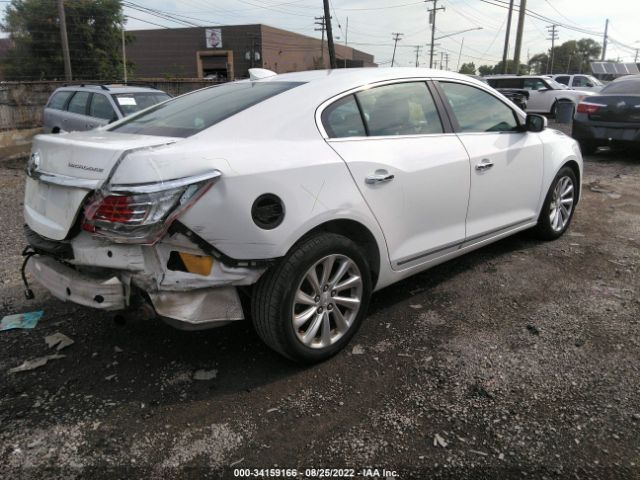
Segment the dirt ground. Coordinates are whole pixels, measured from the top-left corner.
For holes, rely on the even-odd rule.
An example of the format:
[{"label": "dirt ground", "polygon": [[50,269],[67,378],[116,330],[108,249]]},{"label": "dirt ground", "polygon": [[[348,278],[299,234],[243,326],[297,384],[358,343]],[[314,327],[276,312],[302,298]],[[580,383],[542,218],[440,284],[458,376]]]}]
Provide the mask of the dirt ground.
[{"label": "dirt ground", "polygon": [[[586,159],[583,196],[569,233],[555,242],[543,243],[519,234],[402,282],[375,294],[368,319],[348,349],[328,362],[310,368],[293,365],[263,346],[247,321],[207,332],[181,332],[154,320],[135,319],[120,327],[111,316],[57,301],[36,287],[36,300],[25,301],[18,273],[21,259],[23,173],[18,163],[0,165],[0,191],[2,315],[43,309],[45,314],[35,329],[0,332],[0,478],[102,478],[233,478],[233,469],[296,468],[303,479],[306,468],[352,468],[359,479],[365,466],[396,471],[396,478],[445,479],[640,479],[640,160],[637,154],[602,152]],[[28,360],[57,352],[45,345],[44,336],[61,331],[76,342],[58,353],[65,355],[34,371],[10,374],[8,370]],[[209,371],[210,380],[194,380],[195,371]]]}]

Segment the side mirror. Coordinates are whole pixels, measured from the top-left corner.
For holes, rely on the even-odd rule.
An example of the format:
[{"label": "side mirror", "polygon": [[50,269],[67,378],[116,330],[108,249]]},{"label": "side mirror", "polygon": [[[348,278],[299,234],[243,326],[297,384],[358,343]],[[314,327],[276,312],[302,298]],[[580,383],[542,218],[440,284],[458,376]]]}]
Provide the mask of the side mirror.
[{"label": "side mirror", "polygon": [[526,118],[525,126],[525,130],[529,132],[540,132],[547,128],[548,122],[547,118],[545,116],[534,114],[528,114]]},{"label": "side mirror", "polygon": [[590,88],[594,87],[594,84],[593,84],[589,82],[587,84],[586,82],[586,87]]},{"label": "side mirror", "polygon": [[545,92],[550,90],[551,89],[546,87],[542,87],[538,89],[538,92]]}]

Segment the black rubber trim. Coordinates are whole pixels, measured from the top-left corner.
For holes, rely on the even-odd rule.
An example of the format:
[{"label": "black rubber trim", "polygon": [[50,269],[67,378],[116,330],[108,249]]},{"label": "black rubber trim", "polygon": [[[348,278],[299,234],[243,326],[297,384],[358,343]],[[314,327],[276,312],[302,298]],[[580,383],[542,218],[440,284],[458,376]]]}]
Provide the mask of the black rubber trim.
[{"label": "black rubber trim", "polygon": [[42,254],[47,254],[62,259],[74,259],[74,254],[71,244],[65,241],[57,241],[46,238],[33,231],[26,223],[24,226],[24,231],[27,242],[31,246],[35,253]]},{"label": "black rubber trim", "polygon": [[179,221],[174,221],[171,225],[168,231],[170,235],[179,233],[187,237],[206,253],[212,256],[217,260],[231,267],[267,267],[272,265],[276,262],[277,258],[269,259],[258,259],[240,260],[230,257],[219,250]]}]

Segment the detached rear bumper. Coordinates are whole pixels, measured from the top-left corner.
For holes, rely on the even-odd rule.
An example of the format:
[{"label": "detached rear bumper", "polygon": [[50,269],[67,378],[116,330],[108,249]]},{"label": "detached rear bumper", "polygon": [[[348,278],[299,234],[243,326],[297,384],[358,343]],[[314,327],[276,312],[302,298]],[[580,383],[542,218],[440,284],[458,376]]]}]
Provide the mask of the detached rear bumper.
[{"label": "detached rear bumper", "polygon": [[[84,274],[53,258],[45,255],[34,255],[27,265],[28,272],[53,295],[63,301],[68,301],[89,307],[107,311],[124,310],[130,306],[131,290],[130,286],[135,279],[130,272],[114,271],[101,276],[96,274]],[[164,290],[147,292],[155,311],[163,320],[176,328],[187,330],[196,330],[217,327],[244,318],[243,312],[238,292],[234,286],[228,285],[210,288],[199,288],[183,291],[170,291]]]},{"label": "detached rear bumper", "polygon": [[36,280],[56,297],[64,301],[68,301],[90,307],[108,311],[123,310],[128,306],[128,287],[117,277],[112,275],[103,277],[84,275],[56,260],[46,256],[37,255],[30,259],[27,267],[29,272],[34,276]]}]

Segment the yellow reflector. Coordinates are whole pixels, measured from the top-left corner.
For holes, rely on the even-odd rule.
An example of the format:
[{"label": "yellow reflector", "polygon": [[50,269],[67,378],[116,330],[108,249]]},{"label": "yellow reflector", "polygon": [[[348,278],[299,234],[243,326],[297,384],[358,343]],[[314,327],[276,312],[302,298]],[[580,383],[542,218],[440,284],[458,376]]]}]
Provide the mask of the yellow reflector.
[{"label": "yellow reflector", "polygon": [[213,257],[196,255],[184,252],[178,252],[178,253],[188,272],[192,273],[206,276],[210,274],[213,264]]}]

